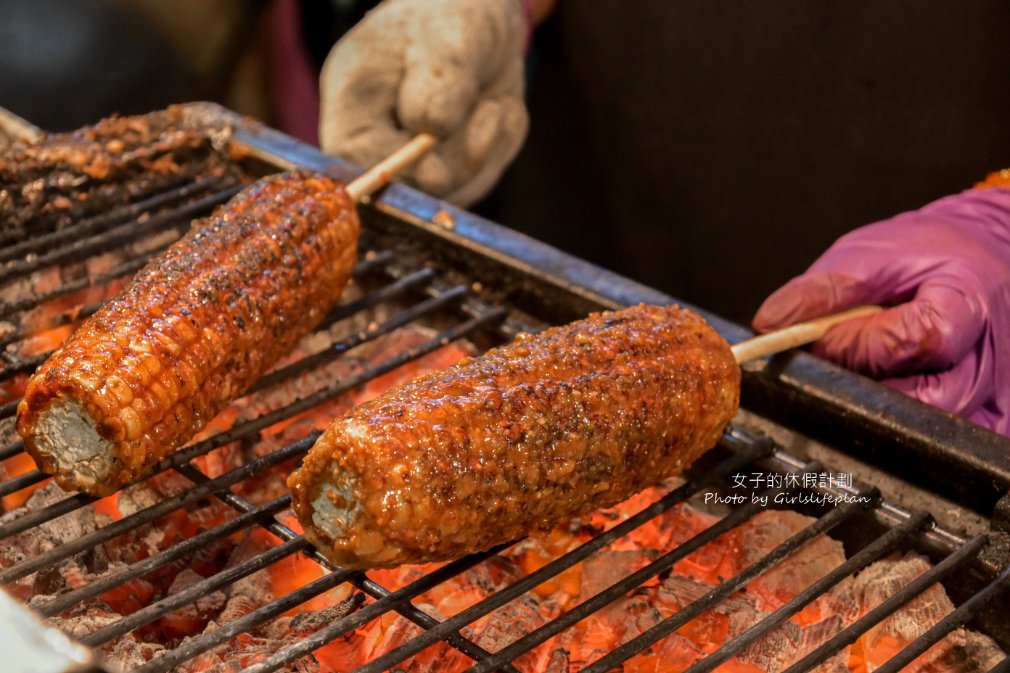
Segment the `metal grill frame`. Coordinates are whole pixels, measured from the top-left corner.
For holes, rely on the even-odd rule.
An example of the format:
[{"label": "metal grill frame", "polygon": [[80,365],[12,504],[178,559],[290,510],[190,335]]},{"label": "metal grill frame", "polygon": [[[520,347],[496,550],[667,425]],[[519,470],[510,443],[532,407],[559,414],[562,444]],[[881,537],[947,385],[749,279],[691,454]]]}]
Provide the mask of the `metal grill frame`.
[{"label": "metal grill frame", "polygon": [[[786,454],[738,429],[723,441],[731,454],[711,474],[692,481],[636,517],[443,623],[409,603],[412,597],[493,554],[494,550],[460,560],[392,593],[360,573],[334,568],[300,537],[272,516],[287,505],[285,498],[257,507],[227,491],[228,485],[285,458],[306,451],[314,435],[213,481],[187,461],[236,437],[234,429],[172,457],[157,469],[175,469],[196,484],[176,502],[167,500],[133,522],[137,526],[206,495],[213,495],[237,512],[237,518],[140,563],[119,575],[140,576],[205,542],[245,526],[261,525],[284,541],[280,545],[84,638],[87,645],[99,644],[288,555],[303,552],[332,571],[329,575],[178,649],[191,657],[346,580],[374,601],[246,670],[259,673],[274,670],[384,611],[395,610],[426,629],[424,634],[358,670],[382,671],[442,639],[475,660],[473,671],[514,670],[510,662],[528,648],[608,604],[723,532],[749,518],[756,508],[740,507],[709,530],[537,631],[495,654],[485,652],[463,635],[466,625],[583,558],[705,486],[762,456],[778,470],[800,472],[820,469],[819,465]],[[364,221],[393,252],[401,244],[423,247],[447,274],[396,267],[394,252],[359,265],[359,273],[383,264],[393,279],[371,301],[380,301],[401,291],[427,286],[430,296],[417,313],[454,304],[469,318],[415,351],[393,359],[389,368],[474,330],[496,325],[505,339],[530,324],[570,321],[592,311],[640,303],[674,303],[669,297],[405,187],[393,185],[364,214]],[[748,367],[744,377],[744,404],[775,418],[774,409],[829,419],[848,446],[875,455],[884,448],[895,455],[929,456],[919,478],[928,487],[943,473],[943,488],[967,507],[988,513],[1010,486],[1010,442],[801,353]],[[817,535],[866,509],[890,528],[881,539],[851,556],[843,567],[830,574],[762,622],[760,629],[723,646],[716,654],[689,668],[692,673],[711,670],[748,644],[787,619],[823,591],[891,549],[916,537],[916,546],[942,552],[946,558],[894,600],[897,606],[955,570],[983,576],[980,590],[884,669],[895,671],[996,598],[1010,583],[1001,558],[979,558],[988,540],[983,536],[967,539],[931,527],[926,514],[908,512],[876,500],[878,493],[858,490],[875,498],[872,508],[835,507],[754,566],[685,609],[589,666],[586,671],[605,671],[673,631]],[[235,127],[234,139],[272,167],[314,167],[350,180],[358,170],[270,129],[215,108],[211,109]],[[51,555],[0,572],[2,581],[34,571],[131,525],[127,523]],[[76,495],[46,510],[44,515],[0,527],[6,536],[92,500]],[[98,583],[39,607],[45,615],[57,614],[71,602],[101,593],[106,585]],[[700,311],[730,341],[747,338],[747,330]],[[844,631],[858,635],[895,609],[881,607]],[[823,646],[789,670],[805,670],[832,654]],[[174,664],[172,657],[157,659],[137,670],[152,673]],[[251,433],[280,419],[270,415],[240,430]],[[969,485],[949,488],[950,469],[969,479]],[[368,305],[342,305],[333,320]],[[415,316],[410,313],[379,329],[389,331]],[[31,477],[0,485],[3,493],[30,481]],[[357,346],[354,337],[336,348],[335,355]],[[791,426],[803,429],[804,421],[793,418]],[[356,380],[338,387],[349,390]],[[842,648],[845,638],[831,641]],[[17,448],[4,447],[4,457]]]}]

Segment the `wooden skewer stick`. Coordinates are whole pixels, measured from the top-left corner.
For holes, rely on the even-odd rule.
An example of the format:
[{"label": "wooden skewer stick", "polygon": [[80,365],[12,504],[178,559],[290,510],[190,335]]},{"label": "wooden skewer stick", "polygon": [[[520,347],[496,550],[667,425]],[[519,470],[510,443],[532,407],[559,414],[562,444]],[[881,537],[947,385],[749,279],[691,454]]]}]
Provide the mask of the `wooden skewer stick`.
[{"label": "wooden skewer stick", "polygon": [[387,185],[397,173],[417,161],[437,143],[437,137],[427,133],[420,133],[404,145],[348,184],[347,191],[353,201],[357,203],[377,190]]},{"label": "wooden skewer stick", "polygon": [[794,325],[749,339],[732,346],[732,351],[739,365],[765,356],[774,354],[818,340],[834,325],[859,317],[871,315],[882,310],[879,306],[866,305],[835,314]]}]

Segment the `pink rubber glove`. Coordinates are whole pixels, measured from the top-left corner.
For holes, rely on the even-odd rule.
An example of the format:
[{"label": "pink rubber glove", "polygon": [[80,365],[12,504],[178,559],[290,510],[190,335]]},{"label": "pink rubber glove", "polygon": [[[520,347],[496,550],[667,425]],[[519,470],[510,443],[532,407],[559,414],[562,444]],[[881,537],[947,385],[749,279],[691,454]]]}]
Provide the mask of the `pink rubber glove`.
[{"label": "pink rubber glove", "polygon": [[834,327],[812,348],[816,354],[869,376],[922,401],[957,414],[1005,435],[1010,435],[1010,188],[977,189],[944,198],[918,210],[860,228],[839,239],[803,274],[776,291],[764,302],[753,321],[754,329],[762,332],[863,304],[882,304],[890,309]]}]

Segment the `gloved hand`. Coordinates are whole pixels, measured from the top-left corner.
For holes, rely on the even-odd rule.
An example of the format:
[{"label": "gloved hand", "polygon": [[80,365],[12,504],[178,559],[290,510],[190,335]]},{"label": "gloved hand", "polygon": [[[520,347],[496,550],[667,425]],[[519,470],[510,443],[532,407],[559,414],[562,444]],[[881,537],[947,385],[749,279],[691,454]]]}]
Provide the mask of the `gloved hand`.
[{"label": "gloved hand", "polygon": [[814,352],[846,367],[882,380],[886,385],[1006,435],[1010,433],[1010,189],[994,188],[969,191],[937,201],[921,209],[861,228],[841,238],[804,273],[773,293],[760,308],[752,323],[757,331],[766,331],[863,304],[884,304],[887,310],[833,327],[814,347]]},{"label": "gloved hand", "polygon": [[388,0],[375,9],[333,47],[322,70],[320,138],[323,150],[368,167],[395,150],[417,133],[425,130],[441,138],[440,144],[404,176],[427,192],[467,206],[488,192],[520,148],[528,130],[528,117],[523,100],[523,56],[527,27],[521,0]]}]

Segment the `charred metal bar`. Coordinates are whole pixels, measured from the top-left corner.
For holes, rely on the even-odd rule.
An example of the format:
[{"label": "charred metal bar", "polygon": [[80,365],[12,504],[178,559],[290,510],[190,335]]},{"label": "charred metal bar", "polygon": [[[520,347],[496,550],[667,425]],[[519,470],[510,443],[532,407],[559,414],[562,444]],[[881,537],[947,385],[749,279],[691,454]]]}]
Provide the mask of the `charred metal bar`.
[{"label": "charred metal bar", "polygon": [[885,554],[894,550],[904,539],[920,530],[931,519],[926,512],[917,512],[899,526],[890,530],[803,591],[780,608],[733,640],[727,642],[716,651],[688,668],[682,673],[708,673],[787,620],[806,606],[826,593],[843,579],[861,570]]},{"label": "charred metal bar", "polygon": [[36,469],[0,483],[0,497],[12,494],[18,491],[43,481],[48,476]]},{"label": "charred metal bar", "polygon": [[985,536],[977,536],[927,571],[913,580],[869,612],[787,669],[784,673],[799,673],[809,670],[832,656],[844,647],[853,643],[868,630],[914,598],[930,586],[938,582],[976,555],[986,542]]},{"label": "charred metal bar", "polygon": [[34,609],[44,616],[49,617],[59,614],[79,603],[94,597],[110,589],[142,576],[175,560],[182,558],[219,539],[254,525],[263,518],[274,515],[290,505],[290,496],[283,496],[259,507],[250,510],[224,523],[177,543],[153,556],[148,557],[117,572],[107,574],[82,587],[60,595],[44,603],[33,605]]},{"label": "charred metal bar", "polygon": [[36,370],[54,351],[50,350],[38,355],[23,360],[19,359],[11,363],[0,372],[0,383],[4,383],[21,375],[30,374]]},{"label": "charred metal bar", "polygon": [[[24,450],[24,445],[22,440],[18,439],[5,446],[0,449],[0,460],[4,460],[20,453]],[[17,401],[12,403],[16,410]],[[4,405],[5,409],[10,405]]]},{"label": "charred metal bar", "polygon": [[324,318],[321,324],[326,325],[331,325],[356,313],[376,306],[382,302],[392,299],[408,291],[430,282],[434,276],[434,272],[429,268],[422,268],[407,275],[391,283],[347,303],[338,305],[331,313]]},{"label": "charred metal bar", "polygon": [[34,236],[27,240],[0,249],[0,262],[6,262],[31,253],[37,253],[51,246],[66,242],[73,242],[91,234],[100,232],[176,201],[188,198],[200,192],[222,184],[225,180],[219,176],[210,176],[193,182],[155,195],[137,202],[115,208],[105,213],[80,220],[70,227]]},{"label": "charred metal bar", "polygon": [[78,260],[98,252],[103,252],[130,241],[145,233],[151,232],[166,226],[188,226],[191,219],[228,200],[241,190],[242,186],[234,186],[186,204],[175,210],[155,215],[144,221],[130,222],[91,237],[74,241],[71,245],[39,256],[35,259],[14,262],[0,270],[0,285],[47,267]]},{"label": "charred metal bar", "polygon": [[998,577],[929,629],[921,636],[891,659],[875,670],[881,673],[895,673],[902,669],[956,628],[962,626],[984,607],[1010,587],[1010,566],[1006,566]]},{"label": "charred metal bar", "polygon": [[[493,657],[467,669],[467,673],[483,673],[496,670],[503,664],[510,661],[599,610],[651,578],[670,568],[676,563],[710,542],[752,517],[760,509],[760,505],[752,500],[671,551],[661,556],[651,563],[591,597],[571,610],[550,621],[498,651]],[[763,492],[770,502],[775,494],[791,491],[790,487],[767,489]],[[801,473],[815,472],[821,468],[820,462],[809,462]]]},{"label": "charred metal bar", "polygon": [[773,446],[768,440],[760,440],[738,452],[698,478],[687,482],[647,508],[498,592],[480,601],[406,643],[374,660],[356,673],[383,671],[428,647],[446,634],[458,630],[524,594],[536,586],[581,562],[595,552],[666,512],[700,492],[706,487],[724,479],[738,469],[771,451]]}]

